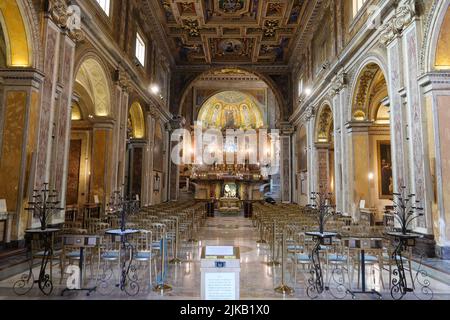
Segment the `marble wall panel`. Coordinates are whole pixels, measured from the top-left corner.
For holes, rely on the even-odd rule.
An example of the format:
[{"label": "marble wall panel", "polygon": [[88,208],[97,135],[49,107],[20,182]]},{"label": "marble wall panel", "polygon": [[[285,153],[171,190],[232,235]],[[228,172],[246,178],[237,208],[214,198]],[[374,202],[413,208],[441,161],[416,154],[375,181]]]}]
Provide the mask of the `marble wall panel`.
[{"label": "marble wall panel", "polygon": [[110,131],[102,129],[95,129],[93,136],[93,145],[92,158],[91,173],[92,185],[90,195],[90,201],[94,202],[93,201],[93,196],[98,194],[100,201],[105,201],[106,193],[106,185],[105,185],[107,170],[107,166],[108,152],[107,143]]},{"label": "marble wall panel", "polygon": [[66,205],[77,205],[78,203],[79,186],[80,178],[81,153],[82,143],[82,139],[78,140],[71,140],[70,144],[69,159],[68,171],[67,188],[67,192]]},{"label": "marble wall panel", "polygon": [[441,96],[437,98],[438,108],[439,129],[440,147],[439,151],[441,160],[441,164],[443,207],[444,213],[441,213],[441,219],[439,221],[440,233],[446,236],[442,238],[448,242],[444,245],[450,245],[450,182],[449,184],[450,176],[450,114],[449,110],[450,100],[450,96]]},{"label": "marble wall panel", "polygon": [[14,211],[17,209],[19,189],[20,187],[19,183],[22,163],[23,145],[25,130],[26,107],[27,101],[27,93],[23,91],[10,91],[6,93],[5,102],[5,120],[3,134],[3,140],[0,165],[0,198],[6,199],[8,211]]}]

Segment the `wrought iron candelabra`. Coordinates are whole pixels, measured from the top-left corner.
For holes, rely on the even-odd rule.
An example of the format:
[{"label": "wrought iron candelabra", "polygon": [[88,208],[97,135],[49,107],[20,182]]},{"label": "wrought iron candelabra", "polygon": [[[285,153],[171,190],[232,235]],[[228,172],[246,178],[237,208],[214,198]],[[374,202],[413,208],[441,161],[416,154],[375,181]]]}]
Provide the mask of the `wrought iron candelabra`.
[{"label": "wrought iron candelabra", "polygon": [[[139,200],[126,200],[121,191],[116,191],[111,195],[111,199],[108,205],[108,213],[113,214],[120,215],[120,229],[106,231],[113,237],[120,236],[121,250],[120,256],[124,255],[121,259],[122,263],[121,267],[119,284],[117,286],[120,290],[125,292],[130,296],[134,296],[138,294],[140,290],[137,273],[138,271],[133,259],[135,252],[135,246],[127,240],[128,236],[138,233],[138,230],[128,230],[126,227],[128,216],[135,214],[139,212]],[[104,288],[108,286],[107,281],[109,278],[107,272],[109,271],[105,268],[102,276],[100,280],[100,287]],[[129,256],[125,253],[130,252]]]},{"label": "wrought iron candelabra", "polygon": [[33,212],[33,217],[36,217],[40,220],[41,230],[46,230],[49,222],[52,216],[56,213],[65,209],[59,207],[60,202],[58,199],[59,196],[57,190],[49,190],[49,183],[44,183],[42,190],[34,190],[32,197],[34,199],[28,203],[29,207],[25,210]]},{"label": "wrought iron candelabra", "polygon": [[393,205],[394,209],[394,219],[399,223],[402,234],[406,235],[412,231],[408,229],[411,226],[412,222],[421,217],[424,216],[423,209],[422,207],[419,207],[420,201],[416,200],[416,194],[407,194],[406,187],[402,185],[400,193],[394,193]]},{"label": "wrought iron candelabra", "polygon": [[324,232],[325,226],[328,220],[335,215],[340,214],[335,212],[335,207],[332,203],[332,194],[323,192],[311,192],[311,203],[309,207],[317,212],[317,216],[319,227],[319,231],[322,235]]},{"label": "wrought iron candelabra", "polygon": [[[414,279],[410,279],[413,283],[409,286],[405,273],[404,260],[402,253],[409,248],[414,247],[417,239],[421,238],[421,235],[414,233],[411,229],[414,221],[424,216],[424,209],[420,206],[420,201],[416,200],[416,194],[408,194],[405,186],[401,186],[400,192],[393,194],[394,219],[399,225],[398,232],[388,232],[388,235],[393,237],[397,243],[391,257],[395,262],[397,268],[393,269],[392,273],[393,275],[392,280],[391,295],[394,300],[401,300],[408,292],[412,292],[420,299],[433,299],[434,293],[430,287],[430,283],[427,272],[422,269],[422,261],[420,264]],[[415,291],[416,285],[420,286],[423,297],[417,296]]]},{"label": "wrought iron candelabra", "polygon": [[28,273],[22,275],[20,279],[14,283],[13,289],[17,295],[24,295],[31,291],[36,283],[41,291],[44,295],[50,295],[53,290],[52,275],[47,272],[47,266],[50,265],[50,270],[53,257],[53,246],[54,234],[60,229],[49,229],[48,224],[52,216],[56,213],[65,209],[58,207],[60,202],[58,199],[58,195],[57,191],[49,189],[49,184],[45,183],[42,190],[34,190],[32,197],[34,199],[29,202],[29,206],[26,210],[33,212],[33,217],[37,217],[40,222],[40,229],[30,229],[25,232],[31,237],[32,241],[37,240],[42,245],[37,249],[42,250],[40,270],[38,279],[36,281],[33,272],[33,256],[31,257],[30,266]]},{"label": "wrought iron candelabra", "polygon": [[330,232],[325,232],[325,225],[330,218],[338,214],[335,210],[335,207],[332,203],[332,194],[323,192],[311,192],[311,203],[308,207],[316,211],[319,227],[319,232],[307,232],[306,235],[313,237],[316,243],[310,254],[311,264],[311,268],[310,272],[311,276],[308,280],[307,294],[310,298],[315,299],[325,291],[329,291],[335,298],[344,298],[348,291],[343,286],[342,281],[336,281],[335,272],[334,270],[332,279],[337,283],[337,291],[343,293],[345,296],[340,297],[332,291],[330,287],[325,285],[320,258],[320,250],[323,245],[332,245],[332,239],[338,234]]}]

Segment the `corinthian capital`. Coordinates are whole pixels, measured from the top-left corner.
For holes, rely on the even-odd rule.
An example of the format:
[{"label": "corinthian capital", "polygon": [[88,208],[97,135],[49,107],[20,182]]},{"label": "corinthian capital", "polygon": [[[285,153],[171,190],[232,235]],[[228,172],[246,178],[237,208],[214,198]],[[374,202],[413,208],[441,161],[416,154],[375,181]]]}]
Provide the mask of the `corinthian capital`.
[{"label": "corinthian capital", "polygon": [[51,19],[59,26],[63,28],[65,28],[67,25],[70,15],[68,11],[68,6],[66,0],[47,0],[47,10],[50,15]]},{"label": "corinthian capital", "polygon": [[401,34],[406,27],[413,21],[416,15],[415,4],[415,0],[400,0],[398,6],[395,11],[395,15],[387,22],[383,25],[380,38],[380,42],[384,45],[388,45],[396,36]]},{"label": "corinthian capital", "polygon": [[115,72],[115,80],[117,84],[118,85],[123,89],[127,91],[131,91],[131,83],[130,78],[127,72],[120,67]]},{"label": "corinthian capital", "polygon": [[336,77],[335,77],[332,82],[331,87],[329,94],[332,98],[333,97],[341,91],[347,84],[347,74],[343,72],[337,74]]},{"label": "corinthian capital", "polygon": [[60,28],[68,30],[68,35],[76,42],[84,40],[85,36],[84,32],[81,29],[81,10],[78,6],[74,5],[68,5],[66,0],[47,0],[47,12],[49,13],[50,17]]},{"label": "corinthian capital", "polygon": [[308,106],[305,111],[304,114],[305,121],[308,121],[314,116],[315,112],[315,108],[312,106]]},{"label": "corinthian capital", "polygon": [[382,29],[380,37],[380,43],[386,46],[395,38],[397,34],[396,30],[393,25],[392,21],[389,21],[382,26]]},{"label": "corinthian capital", "polygon": [[415,11],[414,4],[411,4],[411,2],[407,1],[397,8],[395,17],[393,20],[393,25],[397,32],[401,33],[412,21],[415,16]]}]

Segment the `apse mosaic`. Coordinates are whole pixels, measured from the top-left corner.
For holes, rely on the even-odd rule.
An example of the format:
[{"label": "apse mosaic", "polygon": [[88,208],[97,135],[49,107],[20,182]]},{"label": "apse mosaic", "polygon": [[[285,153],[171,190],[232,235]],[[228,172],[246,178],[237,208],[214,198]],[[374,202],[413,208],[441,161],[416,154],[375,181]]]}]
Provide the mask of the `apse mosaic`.
[{"label": "apse mosaic", "polygon": [[162,23],[169,38],[171,38],[176,60],[180,63],[191,64],[218,63],[282,63],[286,62],[292,49],[293,38],[300,27],[300,21],[305,12],[306,0],[281,0],[277,1],[265,0],[208,0],[194,1],[160,0]]},{"label": "apse mosaic", "polygon": [[225,129],[257,129],[263,127],[264,125],[262,113],[259,107],[252,97],[244,93],[233,91],[227,91],[215,95],[206,102],[201,109],[198,116],[198,120],[202,123],[203,127],[207,128],[211,127]]}]

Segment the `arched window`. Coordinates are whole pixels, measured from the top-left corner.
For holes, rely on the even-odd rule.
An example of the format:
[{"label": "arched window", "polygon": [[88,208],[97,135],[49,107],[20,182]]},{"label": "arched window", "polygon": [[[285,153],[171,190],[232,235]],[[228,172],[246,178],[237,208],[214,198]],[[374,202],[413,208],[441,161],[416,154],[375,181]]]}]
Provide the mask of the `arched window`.
[{"label": "arched window", "polygon": [[96,0],[99,5],[105,13],[109,16],[110,14],[110,4],[111,0]]},{"label": "arched window", "polygon": [[353,0],[353,17],[355,17],[359,12],[364,5],[368,0]]}]

